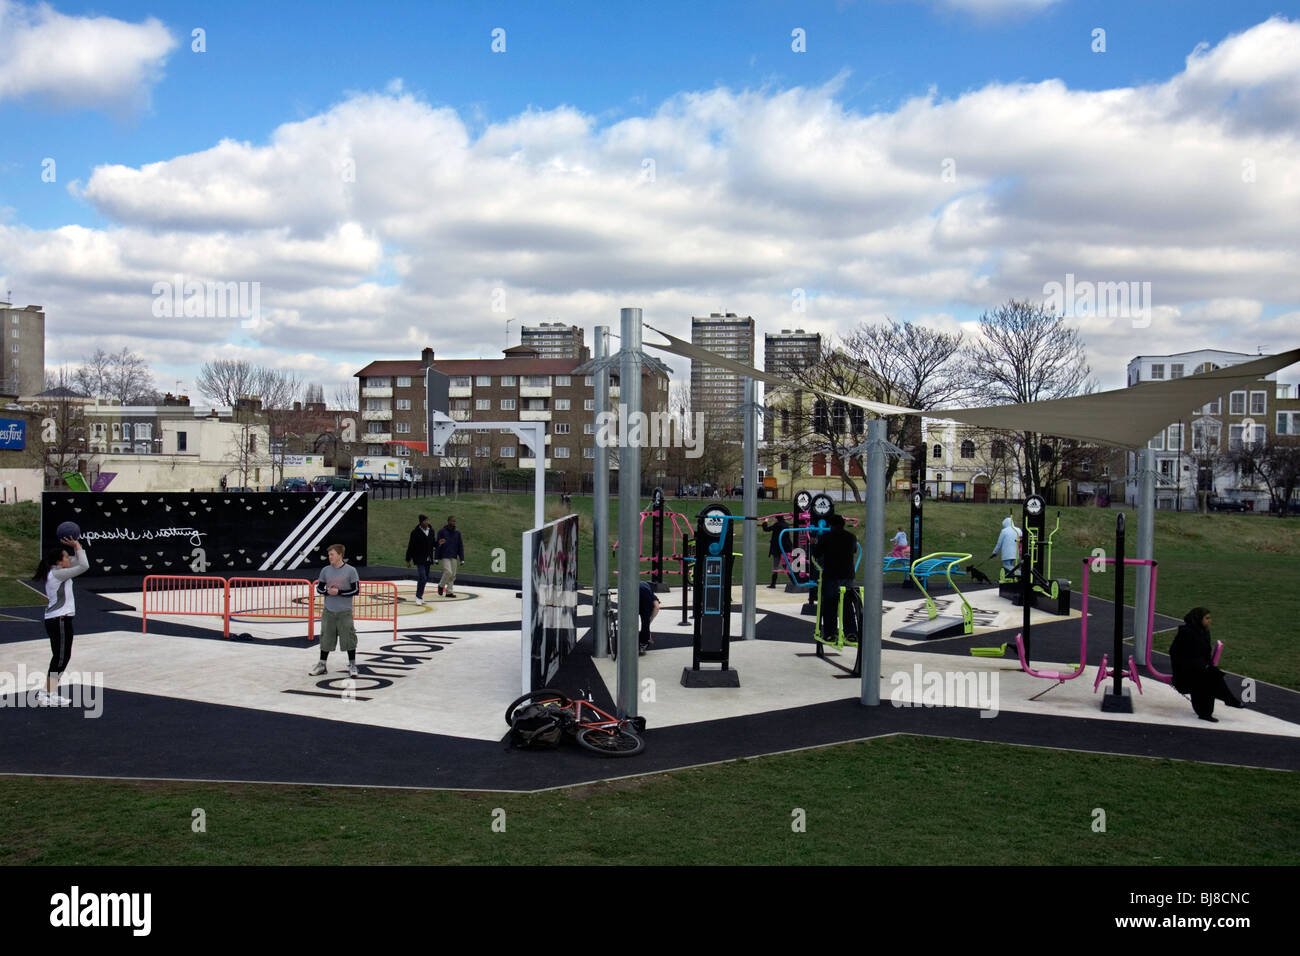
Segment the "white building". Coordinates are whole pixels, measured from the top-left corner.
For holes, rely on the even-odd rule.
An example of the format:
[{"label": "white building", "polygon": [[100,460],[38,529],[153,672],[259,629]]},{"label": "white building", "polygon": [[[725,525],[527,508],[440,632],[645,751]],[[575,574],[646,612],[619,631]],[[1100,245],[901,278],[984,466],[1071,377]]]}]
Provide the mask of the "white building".
[{"label": "white building", "polygon": [[[1245,501],[1248,507],[1268,509],[1268,491],[1243,478],[1236,469],[1225,465],[1217,456],[1240,448],[1243,442],[1267,442],[1273,432],[1272,413],[1280,390],[1272,374],[1254,388],[1232,391],[1198,409],[1189,409],[1186,418],[1168,425],[1148,442],[1154,468],[1166,480],[1156,485],[1157,509],[1194,511],[1198,508],[1197,491],[1202,488],[1224,498]],[[1201,349],[1182,353],[1136,356],[1127,366],[1128,387],[1151,381],[1163,381],[1230,366],[1255,359],[1257,355],[1213,349]],[[1128,504],[1137,504],[1138,482],[1129,480],[1125,493]],[[1137,453],[1128,453],[1129,475],[1137,475]]]}]

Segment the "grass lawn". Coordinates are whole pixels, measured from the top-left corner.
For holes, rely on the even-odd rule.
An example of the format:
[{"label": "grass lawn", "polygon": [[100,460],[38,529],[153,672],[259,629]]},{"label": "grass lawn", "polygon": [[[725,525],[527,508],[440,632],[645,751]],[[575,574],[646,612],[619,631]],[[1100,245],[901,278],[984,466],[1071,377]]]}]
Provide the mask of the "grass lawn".
[{"label": "grass lawn", "polygon": [[[1300,847],[1300,793],[1291,774],[1154,760],[1047,751],[976,742],[897,737],[531,795],[11,778],[0,784],[0,864],[515,864],[992,864],[1203,865],[1207,863],[1293,864]],[[206,812],[206,833],[190,829],[195,807]],[[506,832],[492,832],[493,811],[505,810]],[[1105,832],[1093,832],[1097,808],[1105,812]],[[794,832],[795,810],[804,810],[805,832]],[[544,754],[518,754],[520,760],[548,758]]]},{"label": "grass lawn", "polygon": [[[1300,856],[1300,793],[1293,774],[926,738],[897,737],[533,795],[175,783],[134,783],[0,777],[0,864],[512,863],[1081,864],[1288,864]],[[1290,644],[1291,623],[1300,618],[1295,562],[1300,556],[1300,522],[1245,515],[1160,514],[1156,516],[1159,612],[1179,617],[1195,603],[1212,607],[1229,669],[1293,687],[1300,686],[1300,658]],[[469,573],[493,574],[492,550],[504,549],[502,576],[520,577],[520,534],[532,521],[532,499],[524,495],[463,495],[458,499],[375,501],[371,503],[368,563],[401,565],[408,533],[421,509],[439,526],[453,512],[466,537]],[[926,506],[926,549],[970,551],[987,572],[997,567],[988,557],[1007,506],[931,503]],[[1113,550],[1115,510],[1063,509],[1052,574],[1080,583],[1080,560],[1098,548]],[[13,573],[28,574],[37,561],[38,508],[28,503],[0,508],[0,560]],[[591,553],[591,498],[575,497],[584,556]],[[32,603],[33,594],[10,580],[0,584],[0,603]],[[887,504],[887,535],[908,520],[905,500]],[[191,811],[200,806],[206,811],[207,833],[191,832]],[[506,811],[506,833],[491,830],[494,809]],[[796,808],[806,812],[806,833],[791,830]],[[693,519],[701,503],[669,502]],[[1097,808],[1106,812],[1106,833],[1092,830]],[[759,534],[760,568],[768,568],[766,536]],[[764,501],[760,513],[786,510],[786,502]],[[1110,597],[1113,578],[1103,575],[1099,596]],[[843,513],[861,517],[861,506],[849,504]],[[611,763],[611,775],[636,769]],[[546,759],[546,754],[520,754],[517,759]],[[562,513],[552,500],[547,518]]]}]

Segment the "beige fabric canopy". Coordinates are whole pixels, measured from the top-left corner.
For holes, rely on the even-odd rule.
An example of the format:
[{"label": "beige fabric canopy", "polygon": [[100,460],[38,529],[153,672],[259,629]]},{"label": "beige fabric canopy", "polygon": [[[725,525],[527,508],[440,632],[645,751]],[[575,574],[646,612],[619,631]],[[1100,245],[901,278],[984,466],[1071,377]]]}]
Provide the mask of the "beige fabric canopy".
[{"label": "beige fabric canopy", "polygon": [[1032,403],[956,409],[935,409],[927,413],[982,427],[1034,432],[1119,447],[1140,448],[1173,422],[1192,420],[1200,407],[1232,391],[1258,388],[1260,378],[1300,361],[1300,348],[1174,380],[1140,383],[1130,387],[1074,397]]},{"label": "beige fabric canopy", "polygon": [[[1260,378],[1300,361],[1300,348],[1174,380],[1150,382],[1088,395],[1023,404],[1013,404],[971,408],[919,410],[810,389],[820,394],[869,410],[881,416],[906,414],[948,418],[979,427],[1032,432],[1119,447],[1140,448],[1171,423],[1192,419],[1200,407],[1231,391],[1257,388]],[[788,381],[722,356],[647,325],[669,341],[669,345],[644,344],[780,387],[790,385]]]}]

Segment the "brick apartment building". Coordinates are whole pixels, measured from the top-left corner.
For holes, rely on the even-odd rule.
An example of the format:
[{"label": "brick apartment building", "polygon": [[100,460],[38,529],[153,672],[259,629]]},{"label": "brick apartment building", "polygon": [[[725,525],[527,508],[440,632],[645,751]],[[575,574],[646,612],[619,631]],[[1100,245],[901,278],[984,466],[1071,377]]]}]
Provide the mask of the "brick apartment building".
[{"label": "brick apartment building", "polygon": [[[530,449],[513,434],[493,429],[459,430],[441,459],[423,452],[426,440],[424,370],[429,366],[450,377],[450,416],[458,421],[542,421],[547,423],[544,467],[557,475],[562,486],[574,491],[591,487],[596,445],[594,376],[573,374],[582,363],[578,358],[542,358],[535,347],[520,345],[506,349],[501,359],[434,359],[434,349],[425,347],[419,359],[373,361],[358,372],[361,420],[354,449],[357,455],[403,457],[426,478],[459,472],[462,477],[486,475],[491,469],[530,468],[535,464]],[[668,413],[669,369],[658,363],[656,368],[643,370],[642,410],[647,413]],[[664,449],[645,449],[641,455],[646,482],[661,482],[667,477]],[[610,408],[616,410],[620,391],[616,383],[610,389]]]}]

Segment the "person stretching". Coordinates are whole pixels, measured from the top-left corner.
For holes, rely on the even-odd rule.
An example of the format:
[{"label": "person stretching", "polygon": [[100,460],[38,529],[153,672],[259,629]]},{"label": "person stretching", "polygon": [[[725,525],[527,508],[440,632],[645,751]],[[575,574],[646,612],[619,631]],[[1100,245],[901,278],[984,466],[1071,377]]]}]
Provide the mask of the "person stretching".
[{"label": "person stretching", "polygon": [[1014,569],[1018,555],[1018,542],[1020,535],[1019,529],[1015,528],[1010,516],[1003,519],[1002,528],[990,557],[994,557],[1000,555],[1004,571],[1009,573]]},{"label": "person stretching", "polygon": [[[51,644],[51,661],[48,669],[45,690],[37,692],[37,703],[41,706],[66,706],[72,704],[71,700],[56,693],[59,679],[69,663],[74,635],[75,602],[72,579],[88,570],[88,558],[79,541],[71,537],[64,537],[60,546],[50,549],[39,564],[32,580],[42,587],[47,597],[47,607],[44,613],[44,625]],[[76,554],[76,564],[72,562],[70,550]]]}]

